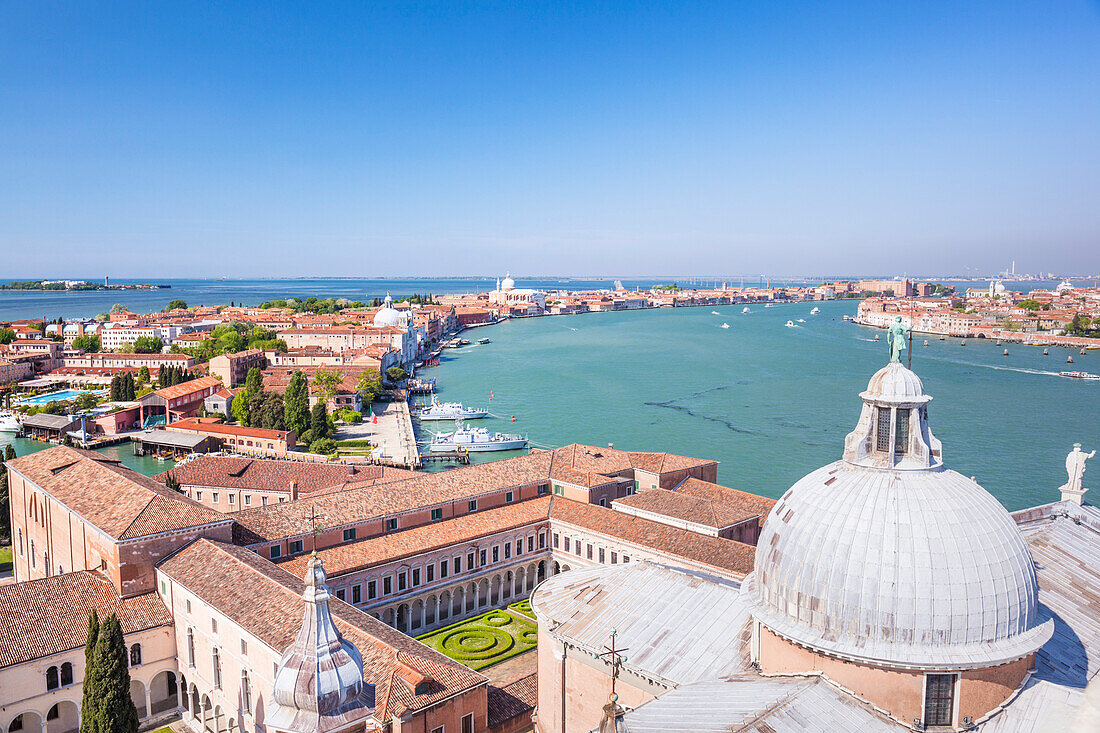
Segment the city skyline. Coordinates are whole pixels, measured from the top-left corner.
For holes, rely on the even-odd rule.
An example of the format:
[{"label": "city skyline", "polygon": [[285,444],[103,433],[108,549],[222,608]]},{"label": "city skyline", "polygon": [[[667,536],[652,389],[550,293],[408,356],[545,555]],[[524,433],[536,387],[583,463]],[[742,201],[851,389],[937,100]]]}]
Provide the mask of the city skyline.
[{"label": "city skyline", "polygon": [[555,272],[655,277],[672,272],[968,273],[984,276],[1016,259],[1019,271],[1094,272],[1100,269],[1100,216],[1093,205],[1100,187],[1100,99],[1093,70],[1100,59],[1100,16],[1094,3],[883,6],[859,3],[810,8],[794,3],[618,6],[590,9],[490,5],[473,8],[434,4],[269,9],[17,6],[0,10],[0,63],[4,102],[0,235],[7,271],[35,276],[104,271],[119,277],[286,277],[354,272],[374,276]]}]

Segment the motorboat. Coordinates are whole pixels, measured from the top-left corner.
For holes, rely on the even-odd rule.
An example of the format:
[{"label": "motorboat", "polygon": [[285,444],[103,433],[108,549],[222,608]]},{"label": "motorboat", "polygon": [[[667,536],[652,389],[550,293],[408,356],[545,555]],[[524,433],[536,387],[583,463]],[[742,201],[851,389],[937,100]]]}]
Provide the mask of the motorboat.
[{"label": "motorboat", "polygon": [[423,408],[418,414],[418,418],[422,421],[479,419],[488,416],[488,411],[483,409],[471,407],[464,407],[462,403],[456,402],[439,403],[433,400],[431,404]]},{"label": "motorboat", "polygon": [[482,345],[490,343],[490,339],[488,337],[484,337],[477,340],[477,343]]},{"label": "motorboat", "polygon": [[0,432],[18,432],[20,429],[20,422],[14,413],[0,413]]},{"label": "motorboat", "polygon": [[719,315],[721,314],[717,311],[713,310],[710,312],[715,315]]},{"label": "motorboat", "polygon": [[848,322],[852,320],[850,316],[846,314],[843,317],[843,321]]},{"label": "motorboat", "polygon": [[820,313],[820,308],[816,307],[814,307],[810,312],[811,315],[815,315]]},{"label": "motorboat", "polygon": [[731,328],[730,324],[723,322],[720,327],[724,329],[728,329]]},{"label": "motorboat", "polygon": [[459,341],[459,345],[463,346],[468,345],[471,343],[468,339],[460,339]]},{"label": "motorboat", "polygon": [[796,326],[794,322],[790,320],[788,320],[785,325],[789,328],[795,328]]},{"label": "motorboat", "polygon": [[461,450],[472,452],[484,452],[518,450],[527,446],[528,440],[526,436],[491,432],[485,428],[472,428],[467,426],[450,433],[442,433],[435,436],[429,445],[429,452],[449,452]]},{"label": "motorboat", "polygon": [[1100,381],[1100,375],[1094,374],[1088,372],[1074,371],[1064,371],[1059,373],[1060,376],[1073,379],[1080,379],[1094,381]]},{"label": "motorboat", "polygon": [[742,313],[744,314],[749,313],[751,312],[749,307],[747,306],[743,308]]},{"label": "motorboat", "polygon": [[806,322],[805,319],[800,318],[796,320],[798,321],[796,322],[800,323],[804,323]]}]

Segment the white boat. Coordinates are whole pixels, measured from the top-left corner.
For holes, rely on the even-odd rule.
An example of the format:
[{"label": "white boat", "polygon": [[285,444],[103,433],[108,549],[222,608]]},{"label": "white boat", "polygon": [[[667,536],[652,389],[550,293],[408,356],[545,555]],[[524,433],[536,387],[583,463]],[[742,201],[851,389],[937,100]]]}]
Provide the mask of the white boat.
[{"label": "white boat", "polygon": [[851,317],[849,315],[845,314],[843,317],[843,321],[847,322],[851,321]]},{"label": "white boat", "polygon": [[796,320],[798,321],[796,322],[800,323],[804,323],[806,322],[805,319],[800,318]]},{"label": "white boat", "polygon": [[764,307],[767,308],[773,307],[773,304],[769,303],[767,305],[766,303]]},{"label": "white boat", "polygon": [[788,320],[785,325],[789,328],[795,328],[796,326],[794,322],[790,320]]},{"label": "white boat", "polygon": [[809,314],[813,315],[818,314],[820,313],[820,309],[818,307],[814,307]]},{"label": "white boat", "polygon": [[731,328],[730,324],[723,322],[720,327],[724,329],[728,329]]},{"label": "white boat", "polygon": [[1063,371],[1058,374],[1063,377],[1074,379],[1080,379],[1094,381],[1100,381],[1100,375],[1085,372],[1075,371]]},{"label": "white boat", "polygon": [[719,315],[721,314],[717,311],[713,310],[710,312],[715,315]]},{"label": "white boat", "polygon": [[743,308],[742,313],[749,313],[751,312],[749,306],[748,308],[747,306]]},{"label": "white boat", "polygon": [[20,428],[20,422],[14,413],[2,413],[0,416],[0,432],[18,432]]},{"label": "white boat", "polygon": [[484,452],[514,450],[522,449],[528,445],[528,439],[524,436],[499,433],[492,433],[484,428],[472,428],[467,426],[450,433],[439,434],[434,437],[429,446],[429,452],[452,452],[460,449],[471,452]]},{"label": "white boat", "polygon": [[444,420],[460,420],[485,418],[489,411],[479,408],[465,407],[459,402],[438,403],[433,400],[431,404],[420,411],[417,416],[421,421]]},{"label": "white boat", "polygon": [[484,337],[477,340],[477,343],[482,345],[490,343],[490,339],[488,337]]}]

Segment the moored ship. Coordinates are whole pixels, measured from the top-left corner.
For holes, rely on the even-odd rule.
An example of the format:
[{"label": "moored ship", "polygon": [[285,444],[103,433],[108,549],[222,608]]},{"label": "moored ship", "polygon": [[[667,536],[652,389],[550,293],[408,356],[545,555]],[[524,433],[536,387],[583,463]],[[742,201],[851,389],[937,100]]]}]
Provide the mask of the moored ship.
[{"label": "moored ship", "polygon": [[462,403],[456,402],[441,403],[433,401],[430,405],[423,408],[417,415],[420,420],[452,420],[479,419],[488,416],[488,410],[472,407],[464,407]]},{"label": "moored ship", "polygon": [[491,432],[485,428],[463,427],[451,433],[443,433],[435,436],[428,447],[430,452],[451,452],[461,450],[472,452],[483,452],[517,450],[527,446],[529,440],[524,436]]}]

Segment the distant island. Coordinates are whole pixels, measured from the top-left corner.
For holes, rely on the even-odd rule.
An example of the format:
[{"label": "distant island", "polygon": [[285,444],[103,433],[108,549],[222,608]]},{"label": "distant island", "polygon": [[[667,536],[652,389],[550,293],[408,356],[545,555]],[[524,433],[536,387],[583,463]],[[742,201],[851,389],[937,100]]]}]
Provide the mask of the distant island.
[{"label": "distant island", "polygon": [[6,284],[0,284],[0,290],[37,291],[93,291],[116,290],[147,290],[170,289],[172,285],[164,284],[110,284],[106,281],[102,283],[80,280],[30,280],[26,281],[12,281]]}]

